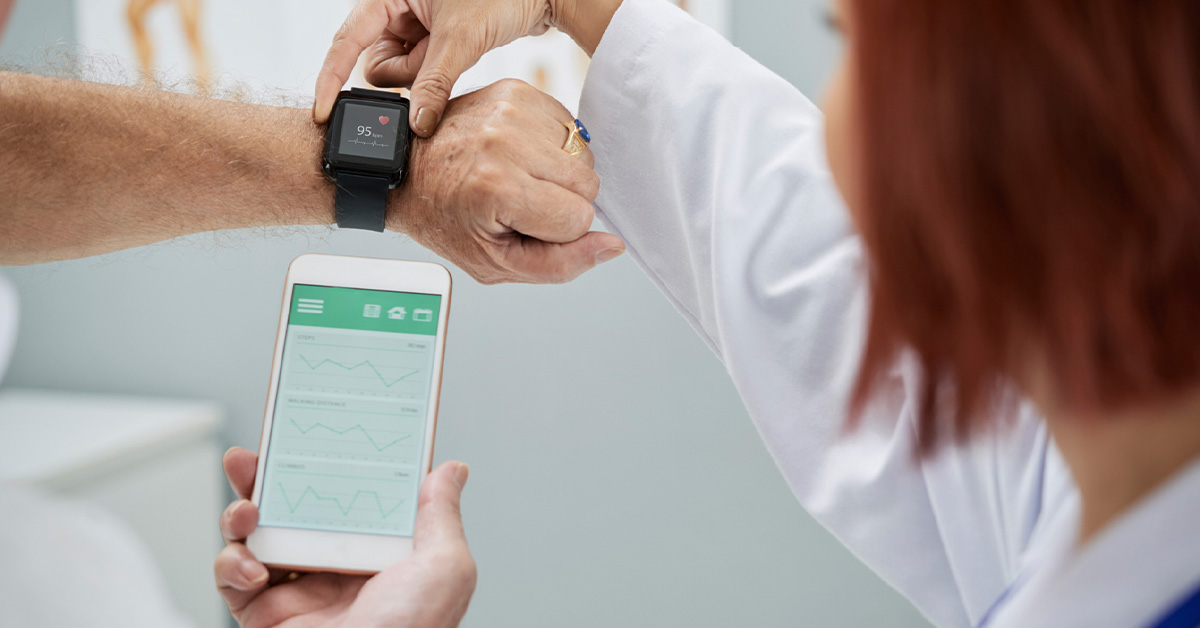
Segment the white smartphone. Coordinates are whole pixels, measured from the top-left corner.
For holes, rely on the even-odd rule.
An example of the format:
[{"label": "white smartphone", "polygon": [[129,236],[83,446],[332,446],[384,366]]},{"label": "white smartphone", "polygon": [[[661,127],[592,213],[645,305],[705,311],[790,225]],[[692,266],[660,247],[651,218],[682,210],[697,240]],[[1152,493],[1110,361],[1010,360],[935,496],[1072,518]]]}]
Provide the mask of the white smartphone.
[{"label": "white smartphone", "polygon": [[252,499],[259,509],[259,525],[246,544],[267,565],[297,570],[374,574],[410,554],[420,485],[431,468],[451,286],[450,273],[438,264],[311,254],[297,257],[288,268]]}]

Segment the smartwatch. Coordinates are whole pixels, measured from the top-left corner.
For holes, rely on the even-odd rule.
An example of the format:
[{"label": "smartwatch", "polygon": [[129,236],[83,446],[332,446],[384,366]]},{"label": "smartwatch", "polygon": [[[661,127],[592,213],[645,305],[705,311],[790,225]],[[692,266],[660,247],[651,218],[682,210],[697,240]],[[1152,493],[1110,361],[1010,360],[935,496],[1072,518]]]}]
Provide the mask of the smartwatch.
[{"label": "smartwatch", "polygon": [[391,92],[355,88],[340,93],[335,103],[327,130],[323,159],[323,171],[336,185],[336,222],[339,227],[383,232],[385,226],[388,191],[400,186],[408,167],[408,151],[411,141],[408,99]]}]

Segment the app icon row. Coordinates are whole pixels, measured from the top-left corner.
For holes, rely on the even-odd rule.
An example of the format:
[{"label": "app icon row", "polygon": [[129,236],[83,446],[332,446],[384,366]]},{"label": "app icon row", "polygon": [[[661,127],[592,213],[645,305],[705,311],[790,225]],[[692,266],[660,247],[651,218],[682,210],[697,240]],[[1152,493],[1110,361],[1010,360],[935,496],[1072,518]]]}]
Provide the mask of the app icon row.
[{"label": "app icon row", "polygon": [[[412,310],[411,315],[411,320],[415,322],[431,322],[433,317],[433,310],[417,308]],[[405,320],[409,315],[409,311],[400,305],[387,310],[386,317],[392,320]],[[363,311],[363,316],[367,318],[381,318],[384,313],[381,305],[375,304],[365,304]]]}]

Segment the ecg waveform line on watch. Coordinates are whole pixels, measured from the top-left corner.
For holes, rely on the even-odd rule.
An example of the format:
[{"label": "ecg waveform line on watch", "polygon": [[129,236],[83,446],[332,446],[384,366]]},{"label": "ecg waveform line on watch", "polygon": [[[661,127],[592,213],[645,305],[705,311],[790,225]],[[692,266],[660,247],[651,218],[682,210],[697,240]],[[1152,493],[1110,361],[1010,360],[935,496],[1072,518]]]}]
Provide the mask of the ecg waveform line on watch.
[{"label": "ecg waveform line on watch", "polygon": [[340,436],[343,436],[355,430],[360,431],[377,451],[381,452],[395,445],[412,438],[413,434],[408,434],[385,444],[380,445],[361,424],[357,424],[351,427],[341,430],[331,427],[319,422],[313,424],[307,428],[303,428],[293,419],[288,419],[291,423],[301,434],[305,435],[317,428],[321,428]]},{"label": "ecg waveform line on watch", "polygon": [[307,496],[312,495],[314,499],[321,501],[332,501],[344,517],[348,516],[359,498],[364,495],[369,495],[373,497],[381,518],[386,519],[394,513],[404,504],[406,500],[399,500],[395,506],[385,511],[378,493],[370,490],[358,490],[347,506],[342,507],[340,498],[334,497],[325,497],[317,493],[310,484],[304,490],[294,503],[290,499],[287,492],[282,483],[278,483],[279,490],[284,499],[290,514],[295,514]]},{"label": "ecg waveform line on watch", "polygon": [[358,144],[362,145],[375,147],[386,148],[390,147],[391,144],[379,143],[374,140],[370,142],[366,142],[361,140],[357,138],[354,138],[347,141],[350,143]]},{"label": "ecg waveform line on watch", "polygon": [[311,370],[315,371],[320,367],[326,364],[331,364],[347,371],[353,371],[361,367],[366,366],[375,374],[383,385],[387,388],[391,388],[397,384],[421,372],[419,368],[403,376],[389,382],[380,372],[370,360],[365,360],[353,365],[347,365],[327,358],[316,363],[311,362],[308,358],[301,354],[299,357]]}]

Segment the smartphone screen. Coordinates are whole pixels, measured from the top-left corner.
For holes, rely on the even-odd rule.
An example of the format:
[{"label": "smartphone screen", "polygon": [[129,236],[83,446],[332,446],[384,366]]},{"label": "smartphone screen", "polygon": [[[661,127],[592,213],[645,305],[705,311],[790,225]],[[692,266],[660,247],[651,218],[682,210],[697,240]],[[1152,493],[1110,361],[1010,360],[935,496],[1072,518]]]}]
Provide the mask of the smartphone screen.
[{"label": "smartphone screen", "polygon": [[435,295],[297,284],[293,288],[262,483],[259,525],[343,532],[411,536],[413,531],[431,398],[441,296]]}]

